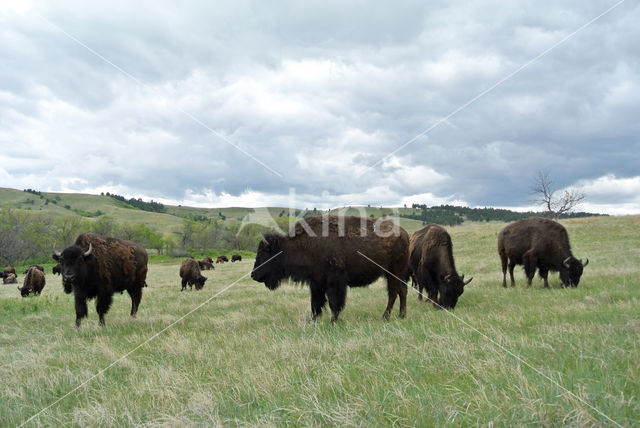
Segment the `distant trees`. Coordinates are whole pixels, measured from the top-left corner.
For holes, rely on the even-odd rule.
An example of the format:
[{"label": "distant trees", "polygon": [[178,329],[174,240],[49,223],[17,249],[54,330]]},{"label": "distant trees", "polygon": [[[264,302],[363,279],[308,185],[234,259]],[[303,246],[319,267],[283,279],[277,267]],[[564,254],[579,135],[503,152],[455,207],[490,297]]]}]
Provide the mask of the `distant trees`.
[{"label": "distant trees", "polygon": [[544,207],[546,213],[554,218],[557,218],[566,213],[570,212],[580,204],[585,199],[586,195],[581,191],[577,189],[566,189],[559,195],[553,187],[553,183],[548,172],[539,171],[534,182],[533,191],[536,196],[535,202]]}]

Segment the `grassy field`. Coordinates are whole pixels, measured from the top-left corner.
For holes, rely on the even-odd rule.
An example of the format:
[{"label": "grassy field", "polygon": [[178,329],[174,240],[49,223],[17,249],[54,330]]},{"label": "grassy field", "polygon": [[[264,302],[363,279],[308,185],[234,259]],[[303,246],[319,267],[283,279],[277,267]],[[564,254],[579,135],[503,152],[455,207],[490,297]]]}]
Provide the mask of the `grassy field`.
[{"label": "grassy field", "polygon": [[537,278],[532,289],[525,289],[522,269],[516,268],[517,288],[503,289],[496,242],[501,223],[465,224],[451,228],[458,271],[475,277],[453,312],[437,310],[417,300],[416,294],[410,291],[407,320],[398,319],[397,304],[389,322],[380,319],[387,300],[382,280],[365,289],[350,289],[340,322],[333,326],[325,314],[316,324],[310,324],[309,289],[289,284],[272,293],[248,277],[254,261],[217,265],[202,291],[179,292],[178,263],[152,263],[137,320],[129,318],[130,298],[116,295],[104,328],[99,328],[94,306],[80,329],[75,329],[72,297],[63,294],[59,278],[48,274],[43,296],[21,299],[13,284],[0,286],[0,424],[103,426],[268,425],[464,426],[469,425],[515,426],[530,425],[638,425],[640,414],[640,216],[591,218],[563,221],[570,235],[575,256],[591,260],[577,289],[562,289],[557,275],[552,275],[552,290],[544,290]]}]

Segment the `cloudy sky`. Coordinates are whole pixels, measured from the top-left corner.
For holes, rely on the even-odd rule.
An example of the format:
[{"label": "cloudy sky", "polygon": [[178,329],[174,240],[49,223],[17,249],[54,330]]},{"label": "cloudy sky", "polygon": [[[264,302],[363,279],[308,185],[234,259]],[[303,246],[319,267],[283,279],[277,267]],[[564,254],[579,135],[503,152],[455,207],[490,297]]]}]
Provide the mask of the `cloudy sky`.
[{"label": "cloudy sky", "polygon": [[640,7],[636,1],[447,1],[197,2],[93,2],[77,1],[37,2],[0,0],[0,187],[86,193],[112,192],[126,196],[199,206],[287,206],[293,197],[298,208],[365,204],[395,206],[416,202],[429,204],[452,203],[474,206],[531,207],[533,180],[540,170],[548,172],[556,188],[581,187],[588,196],[582,210],[619,214],[640,213]]}]

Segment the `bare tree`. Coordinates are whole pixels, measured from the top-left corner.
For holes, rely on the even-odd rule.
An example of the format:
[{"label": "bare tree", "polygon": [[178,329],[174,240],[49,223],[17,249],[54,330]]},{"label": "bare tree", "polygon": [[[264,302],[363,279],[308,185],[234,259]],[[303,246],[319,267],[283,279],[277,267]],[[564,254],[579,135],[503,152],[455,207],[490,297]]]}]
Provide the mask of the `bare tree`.
[{"label": "bare tree", "polygon": [[577,189],[564,189],[561,196],[557,196],[548,172],[539,171],[534,183],[533,191],[536,196],[535,202],[544,206],[546,212],[556,218],[565,213],[569,212],[575,208],[585,199],[586,195],[581,191]]}]

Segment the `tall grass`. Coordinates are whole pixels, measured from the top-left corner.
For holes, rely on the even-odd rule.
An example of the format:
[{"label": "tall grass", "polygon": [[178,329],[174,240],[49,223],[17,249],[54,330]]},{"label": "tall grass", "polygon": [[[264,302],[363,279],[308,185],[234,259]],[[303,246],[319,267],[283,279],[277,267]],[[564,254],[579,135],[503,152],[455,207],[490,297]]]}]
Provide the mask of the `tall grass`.
[{"label": "tall grass", "polygon": [[[49,276],[42,296],[22,299],[14,286],[0,284],[0,421],[8,426],[22,423],[233,282],[238,283],[30,421],[30,425],[393,425],[612,425],[603,414],[625,427],[635,425],[640,418],[640,348],[640,217],[600,218],[563,221],[570,235],[575,256],[591,259],[578,289],[562,289],[556,274],[550,280],[553,290],[545,290],[538,280],[527,290],[521,268],[516,269],[516,288],[503,289],[496,244],[500,223],[466,224],[451,228],[458,271],[475,277],[452,313],[431,308],[410,291],[407,320],[399,320],[396,307],[389,323],[381,320],[386,303],[385,282],[379,281],[365,289],[350,289],[340,323],[332,326],[327,315],[311,325],[308,288],[288,284],[273,292],[248,278],[253,260],[217,265],[215,271],[202,272],[209,278],[203,290],[181,292],[177,264],[152,264],[137,320],[129,318],[130,300],[126,294],[115,296],[104,327],[100,329],[94,307],[80,329],[75,328],[72,296],[63,295],[59,277]],[[520,357],[526,365],[500,347]]]}]

